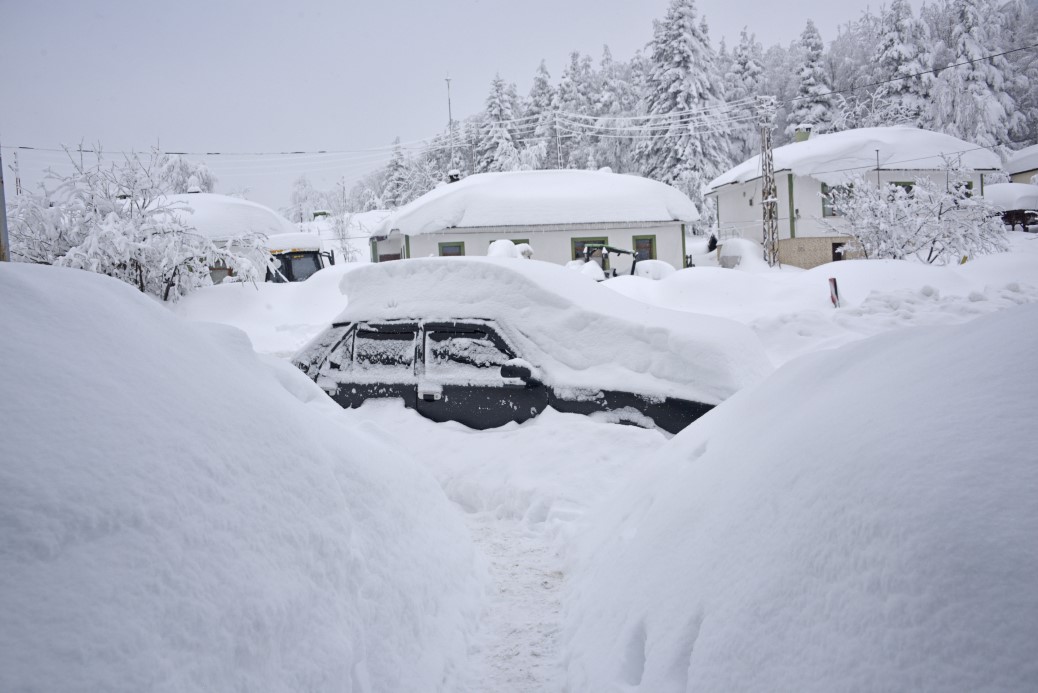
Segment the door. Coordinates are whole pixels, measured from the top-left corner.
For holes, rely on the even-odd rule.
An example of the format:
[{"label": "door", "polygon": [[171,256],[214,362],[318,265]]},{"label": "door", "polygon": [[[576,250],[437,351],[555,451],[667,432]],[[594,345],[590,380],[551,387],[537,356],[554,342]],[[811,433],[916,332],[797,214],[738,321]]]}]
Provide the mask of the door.
[{"label": "door", "polygon": [[344,407],[357,407],[367,399],[400,397],[406,406],[414,409],[416,402],[416,354],[419,330],[416,323],[358,323],[353,334],[352,354],[348,359],[343,354],[342,361],[349,361],[349,368],[338,376],[339,385],[334,399]]},{"label": "door", "polygon": [[548,404],[543,384],[502,378],[501,366],[518,356],[491,324],[482,321],[429,323],[424,324],[422,358],[417,391],[417,409],[422,415],[435,421],[455,420],[477,430],[496,427],[512,421],[522,422],[538,414]]}]

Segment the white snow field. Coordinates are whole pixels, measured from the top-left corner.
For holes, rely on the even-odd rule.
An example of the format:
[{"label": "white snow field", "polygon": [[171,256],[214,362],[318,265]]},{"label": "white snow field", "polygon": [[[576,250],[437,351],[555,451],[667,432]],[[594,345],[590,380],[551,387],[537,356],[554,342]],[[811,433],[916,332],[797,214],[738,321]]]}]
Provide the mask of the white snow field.
[{"label": "white snow field", "polygon": [[432,476],[397,445],[347,423],[314,384],[282,360],[257,356],[242,332],[224,326],[188,323],[127,285],[100,275],[69,269],[2,263],[0,267],[0,347],[5,365],[0,383],[0,691],[456,691],[467,674],[468,651],[487,578],[463,523]]},{"label": "white snow field", "polygon": [[[42,412],[65,423],[20,443],[23,449],[55,451],[46,476],[4,460],[2,494],[65,499],[75,532],[45,515],[18,520],[21,534],[4,531],[0,561],[22,555],[37,571],[28,579],[0,574],[2,609],[47,609],[46,622],[0,621],[0,657],[30,663],[0,668],[61,683],[72,667],[129,680],[145,671],[167,672],[152,688],[286,690],[553,692],[751,690],[1033,690],[1038,688],[1038,592],[1033,589],[1038,561],[1038,471],[1034,425],[1038,303],[1038,235],[1013,233],[1011,252],[941,269],[907,262],[846,261],[810,270],[771,269],[746,259],[734,270],[698,266],[660,279],[618,278],[603,284],[632,299],[688,313],[687,330],[724,316],[750,327],[779,371],[750,383],[678,436],[548,410],[528,423],[484,431],[428,421],[393,401],[342,411],[285,364],[290,354],[344,311],[340,283],[355,284],[364,274],[336,265],[299,284],[216,286],[171,307],[185,317],[240,326],[263,355],[259,366],[235,333],[157,317],[149,301],[94,277],[92,291],[32,289],[21,336],[10,339],[21,362],[39,365],[16,372],[31,407],[0,398],[5,427]],[[243,564],[275,595],[279,569],[303,576],[299,602],[313,609],[325,580],[312,574],[342,552],[393,587],[360,589],[363,620],[349,589],[304,628],[284,600],[272,599],[284,629],[257,606],[255,579],[208,575],[194,559]],[[162,577],[87,591],[58,563],[8,538],[30,534],[76,537],[77,574],[124,576],[147,568]],[[101,482],[57,465],[73,431],[90,424],[116,441],[104,449],[83,432],[78,446],[104,474]],[[194,461],[160,467],[169,493],[106,493],[102,480],[128,477],[120,488],[138,488],[161,455]],[[602,355],[594,328],[559,327],[576,350]],[[253,464],[205,461],[200,449],[245,450]],[[350,677],[348,647],[366,648],[367,679]],[[2,497],[0,527],[30,511]],[[250,532],[283,538],[267,558]],[[102,643],[100,656],[86,646],[64,647],[56,623],[70,640]],[[99,392],[115,386],[126,404],[118,412]],[[843,307],[829,303],[829,276],[838,277]],[[264,655],[239,657],[231,645],[239,638]],[[312,446],[289,445],[291,430],[307,430]],[[21,470],[29,481],[8,493],[10,470]],[[196,604],[202,616],[169,619],[187,604]],[[68,610],[104,616],[61,622]],[[433,476],[453,510],[422,480]],[[114,611],[120,589],[134,608]],[[62,666],[36,673],[41,656]],[[199,640],[227,645],[193,651]],[[437,684],[414,683],[436,670]],[[180,377],[197,361],[200,377]],[[349,472],[362,482],[339,482]]]},{"label": "white snow field", "polygon": [[891,333],[789,363],[763,384],[740,393],[684,431],[629,476],[621,493],[589,513],[566,593],[567,689],[584,691],[883,690],[1023,691],[1038,688],[1038,592],[1034,586],[1038,568],[1038,431],[1033,424],[1038,378],[1038,305],[1006,310],[963,325]]}]

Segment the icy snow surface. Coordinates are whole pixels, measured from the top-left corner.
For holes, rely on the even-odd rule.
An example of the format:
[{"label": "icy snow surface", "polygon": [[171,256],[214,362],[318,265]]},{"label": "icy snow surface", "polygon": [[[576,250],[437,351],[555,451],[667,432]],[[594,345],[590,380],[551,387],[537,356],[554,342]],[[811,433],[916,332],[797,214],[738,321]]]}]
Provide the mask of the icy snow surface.
[{"label": "icy snow surface", "polygon": [[376,235],[385,235],[396,229],[406,235],[415,235],[455,227],[474,227],[605,222],[694,221],[699,219],[699,214],[691,200],[677,189],[659,182],[632,175],[616,174],[606,171],[541,170],[471,175],[458,182],[437,187],[391,214],[377,230]]},{"label": "icy snow surface", "polygon": [[[790,171],[797,175],[810,176],[827,183],[838,184],[859,173],[876,167],[879,149],[879,167],[884,170],[909,170],[946,169],[948,164],[945,158],[960,162],[964,168],[978,170],[1001,170],[1001,160],[993,152],[945,134],[904,126],[853,129],[835,133],[816,135],[810,139],[776,148],[773,152],[775,171]],[[759,155],[729,170],[709,183],[706,190],[713,191],[724,185],[752,180],[761,176]]]},{"label": "icy snow surface", "polygon": [[742,325],[722,318],[690,315],[651,306],[622,297],[585,276],[553,264],[533,260],[506,258],[426,258],[364,266],[343,276],[342,291],[350,301],[337,322],[400,318],[435,319],[480,318],[494,321],[523,357],[544,372],[545,381],[557,387],[618,389],[655,396],[673,396],[714,405],[772,370],[757,338]]},{"label": "icy snow surface", "polygon": [[891,333],[789,363],[761,385],[743,391],[687,429],[627,478],[622,490],[588,515],[564,593],[566,631],[560,639],[567,661],[567,691],[882,691],[905,690],[1018,691],[1038,689],[1038,592],[1034,587],[1038,568],[1038,431],[1033,424],[1038,378],[1038,305],[1008,309],[963,325]]},{"label": "icy snow surface", "polygon": [[468,533],[431,474],[391,440],[348,423],[317,387],[284,361],[257,357],[244,334],[227,326],[189,324],[122,282],[82,271],[0,262],[0,349],[6,362],[0,390],[0,691],[454,691],[467,673],[469,639],[479,612],[483,581]]}]

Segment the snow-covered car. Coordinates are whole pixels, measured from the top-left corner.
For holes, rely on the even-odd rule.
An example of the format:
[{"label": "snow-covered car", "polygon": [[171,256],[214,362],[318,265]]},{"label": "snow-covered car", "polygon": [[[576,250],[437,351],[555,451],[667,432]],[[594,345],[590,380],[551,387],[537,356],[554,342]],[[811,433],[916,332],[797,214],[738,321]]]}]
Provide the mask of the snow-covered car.
[{"label": "snow-covered car", "polygon": [[349,305],[333,324],[294,356],[293,361],[343,407],[356,407],[368,399],[393,397],[435,421],[455,420],[478,430],[528,420],[550,406],[559,411],[597,415],[609,420],[677,432],[742,387],[760,379],[772,369],[757,337],[745,326],[726,319],[675,312],[636,302],[563,267],[531,260],[498,258],[427,258],[377,264],[355,270],[344,277],[341,287]]}]

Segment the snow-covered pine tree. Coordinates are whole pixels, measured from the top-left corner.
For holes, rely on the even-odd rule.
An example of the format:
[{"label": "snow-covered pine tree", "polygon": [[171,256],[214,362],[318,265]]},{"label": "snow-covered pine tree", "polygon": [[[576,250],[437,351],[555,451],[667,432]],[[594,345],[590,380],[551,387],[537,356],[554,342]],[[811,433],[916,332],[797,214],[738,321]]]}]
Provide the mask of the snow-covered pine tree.
[{"label": "snow-covered pine tree", "polygon": [[[636,80],[631,63],[625,63],[614,59],[608,46],[604,46],[598,70],[594,74],[592,113],[601,119],[597,122],[607,133],[611,127],[617,135],[621,134],[620,128],[625,122],[618,118],[635,114],[640,98],[635,86]],[[589,163],[592,159],[597,166],[607,166],[618,172],[630,170],[632,166],[630,153],[633,149],[633,139],[619,136],[593,138],[596,142],[589,154]]]},{"label": "snow-covered pine tree", "polygon": [[[761,94],[764,72],[762,47],[744,26],[741,32],[739,42],[732,51],[730,68],[725,77],[726,102],[732,103],[753,98]],[[760,138],[757,123],[753,120],[732,124],[731,145],[733,160],[742,162],[760,151]],[[751,115],[754,111],[754,104],[750,104],[737,110],[738,115]]]},{"label": "snow-covered pine tree", "polygon": [[821,37],[812,20],[808,20],[800,39],[800,44],[803,49],[803,61],[798,73],[798,91],[792,102],[787,119],[786,134],[791,136],[799,124],[813,124],[815,132],[824,132],[834,120],[834,99],[823,59],[824,45]]},{"label": "snow-covered pine tree", "polygon": [[532,169],[555,168],[555,158],[548,155],[555,150],[555,109],[556,91],[551,83],[551,79],[544,60],[542,59],[536,72],[526,105],[525,114],[529,119],[528,123],[531,133],[521,151],[524,168]]},{"label": "snow-covered pine tree", "polygon": [[476,167],[478,172],[498,172],[518,170],[520,165],[518,150],[513,140],[512,130],[514,116],[512,99],[508,87],[500,75],[496,75],[491,85],[491,91],[487,98],[476,148]]},{"label": "snow-covered pine tree", "polygon": [[925,25],[913,17],[911,8],[906,0],[893,0],[881,15],[879,35],[872,61],[874,82],[881,82],[874,90],[875,99],[885,105],[875,124],[907,123],[918,126],[926,126],[933,75],[928,73],[932,68],[927,42]]},{"label": "snow-covered pine tree", "polygon": [[380,198],[383,204],[389,209],[394,209],[406,203],[407,173],[406,169],[407,165],[399,136],[394,140],[391,158],[386,167],[386,176],[384,186]]},{"label": "snow-covered pine tree", "polygon": [[313,212],[323,206],[321,195],[313,186],[304,173],[294,181],[289,206],[281,210],[285,217],[294,222],[307,222],[313,220]]},{"label": "snow-covered pine tree", "polygon": [[731,165],[727,122],[704,113],[704,109],[716,109],[722,105],[723,87],[707,37],[698,24],[694,0],[672,0],[664,19],[654,24],[654,36],[650,44],[651,56],[646,76],[645,113],[654,117],[654,137],[641,140],[637,153],[644,175],[675,186],[684,191],[701,209],[703,202],[702,188]]},{"label": "snow-covered pine tree", "polygon": [[1005,153],[1011,140],[1010,131],[1024,128],[1023,115],[1018,112],[1012,97],[1006,90],[1006,75],[1012,69],[1004,56],[987,58],[1003,51],[1004,17],[993,0],[954,0],[948,8],[953,16],[950,51],[953,65],[939,73],[933,88],[933,121],[936,128],[953,136]]},{"label": "snow-covered pine tree", "polygon": [[[1005,56],[1011,69],[1006,76],[1006,90],[1016,103],[1017,110],[1023,117],[1010,132],[1015,147],[1026,146],[1038,142],[1038,50],[1022,50]],[[1003,35],[1003,43],[1007,50],[1031,45],[1038,34],[1038,0],[1012,0],[1002,6],[1006,30]]]}]

